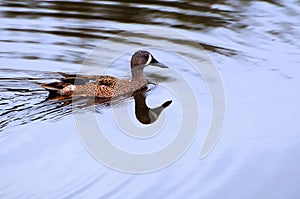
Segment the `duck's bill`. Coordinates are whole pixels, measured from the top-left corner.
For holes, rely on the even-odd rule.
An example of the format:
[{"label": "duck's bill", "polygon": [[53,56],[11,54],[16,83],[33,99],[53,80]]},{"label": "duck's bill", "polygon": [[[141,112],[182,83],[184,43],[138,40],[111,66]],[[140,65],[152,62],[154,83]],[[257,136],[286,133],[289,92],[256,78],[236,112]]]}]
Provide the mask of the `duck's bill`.
[{"label": "duck's bill", "polygon": [[157,66],[161,68],[168,68],[168,66],[159,62],[157,63],[152,63],[149,65],[156,66]]},{"label": "duck's bill", "polygon": [[152,58],[152,60],[149,65],[156,66],[163,68],[168,68],[168,66],[164,64],[159,62],[154,58]]}]

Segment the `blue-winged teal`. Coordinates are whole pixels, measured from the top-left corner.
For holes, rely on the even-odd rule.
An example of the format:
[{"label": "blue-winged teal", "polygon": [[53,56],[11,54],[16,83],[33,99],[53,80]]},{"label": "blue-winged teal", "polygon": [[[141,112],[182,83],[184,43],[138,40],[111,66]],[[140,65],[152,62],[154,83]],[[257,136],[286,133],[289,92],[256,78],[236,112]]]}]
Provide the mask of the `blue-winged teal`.
[{"label": "blue-winged teal", "polygon": [[[132,79],[120,79],[115,77],[109,76],[93,76],[75,75],[71,75],[63,73],[58,73],[66,77],[60,82],[56,82],[48,84],[42,84],[41,87],[45,88],[51,92],[64,97],[81,96],[88,97],[107,98],[111,98],[121,96],[130,93],[132,93],[146,86],[147,82],[143,72],[144,67],[150,65],[158,66],[164,68],[168,68],[163,64],[159,63],[149,52],[145,51],[138,51],[133,54],[131,61],[131,67]],[[95,80],[94,82],[90,82],[90,80]],[[76,82],[76,85],[73,83]]]}]

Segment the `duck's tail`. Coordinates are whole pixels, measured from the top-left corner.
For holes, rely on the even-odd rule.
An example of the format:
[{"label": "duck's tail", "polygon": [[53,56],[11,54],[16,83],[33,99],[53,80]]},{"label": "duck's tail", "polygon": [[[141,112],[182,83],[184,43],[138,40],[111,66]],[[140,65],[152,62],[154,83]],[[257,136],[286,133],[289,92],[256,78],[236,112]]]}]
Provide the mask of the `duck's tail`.
[{"label": "duck's tail", "polygon": [[42,87],[46,89],[51,92],[53,91],[57,91],[56,92],[60,90],[69,85],[71,85],[70,83],[60,82],[52,82],[54,83],[45,84],[41,84],[41,88]]},{"label": "duck's tail", "polygon": [[66,99],[72,97],[72,94],[73,90],[68,89],[71,88],[71,89],[75,86],[70,83],[60,82],[52,82],[54,83],[45,84],[41,84],[41,87],[44,88],[49,91],[48,101],[49,100],[59,100]]}]

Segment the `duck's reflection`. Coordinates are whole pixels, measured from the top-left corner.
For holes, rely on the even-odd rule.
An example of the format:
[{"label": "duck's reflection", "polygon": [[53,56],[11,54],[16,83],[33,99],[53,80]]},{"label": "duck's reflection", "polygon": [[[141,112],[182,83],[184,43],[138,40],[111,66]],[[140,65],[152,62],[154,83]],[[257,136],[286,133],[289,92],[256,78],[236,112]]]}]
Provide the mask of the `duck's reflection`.
[{"label": "duck's reflection", "polygon": [[166,101],[161,105],[154,108],[149,108],[146,103],[146,95],[141,93],[134,96],[135,106],[135,114],[138,121],[144,124],[150,124],[155,122],[164,109],[168,107],[172,102],[172,100]]},{"label": "duck's reflection", "polygon": [[135,115],[138,121],[141,123],[146,125],[154,123],[159,117],[162,112],[172,103],[172,100],[168,100],[164,102],[160,105],[156,107],[152,108],[148,107],[147,103],[146,102],[148,88],[146,87],[144,88],[139,90],[132,93],[132,95],[124,97],[120,99],[97,98],[86,97],[82,97],[70,98],[66,99],[59,97],[56,96],[55,93],[50,93],[46,101],[51,100],[62,100],[63,102],[62,106],[72,105],[76,104],[76,108],[82,109],[83,108],[95,105],[107,106],[111,106],[113,104],[120,103],[124,100],[128,99],[128,97],[133,97],[135,105]]}]

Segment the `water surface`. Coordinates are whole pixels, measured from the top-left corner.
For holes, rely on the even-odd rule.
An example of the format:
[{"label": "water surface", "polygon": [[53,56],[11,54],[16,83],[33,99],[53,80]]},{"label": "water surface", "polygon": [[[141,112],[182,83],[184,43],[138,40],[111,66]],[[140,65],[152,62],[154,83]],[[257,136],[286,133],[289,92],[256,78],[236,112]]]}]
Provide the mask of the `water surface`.
[{"label": "water surface", "polygon": [[[239,1],[158,1],[129,1],[125,2],[111,1],[33,1],[23,2],[7,0],[1,2],[0,13],[2,19],[0,35],[0,139],[1,145],[0,160],[0,193],[5,198],[122,198],[241,198],[299,198],[299,129],[299,84],[300,42],[299,1],[291,0],[285,2],[273,0]],[[46,101],[48,93],[40,87],[41,83],[56,81],[60,78],[56,71],[77,72],[82,70],[82,64],[94,48],[110,37],[116,37],[123,31],[133,32],[138,29],[167,28],[185,35],[203,46],[222,76],[226,97],[226,116],[222,135],[214,149],[205,159],[199,159],[199,150],[209,126],[212,110],[209,92],[201,76],[190,68],[185,60],[160,49],[152,49],[152,53],[160,60],[182,75],[192,86],[195,91],[200,110],[199,128],[194,142],[182,157],[173,164],[155,172],[144,174],[129,174],[116,171],[103,165],[93,158],[81,143],[74,122],[71,106],[58,101]],[[174,95],[159,85],[164,82],[180,81],[155,68],[149,68],[146,73],[157,81],[158,86],[147,94],[147,103],[153,107],[172,98],[172,104],[165,111],[166,131],[150,139],[135,139],[120,132],[114,122],[110,106],[97,106],[97,118],[100,124],[105,124],[109,132],[105,135],[116,145],[127,150],[140,153],[158,150],[168,144],[176,135],[173,131],[178,120],[178,110],[179,104]],[[128,75],[128,61],[132,52],[126,52],[123,56],[116,58],[107,72],[113,75]],[[134,122],[134,99],[129,99],[115,107],[129,107],[130,116]],[[121,38],[115,40],[116,44],[136,45],[143,49],[148,46],[144,43],[136,44],[129,38]],[[175,42],[169,37],[155,39],[161,43]],[[197,56],[190,45],[190,50],[186,56]]]}]

